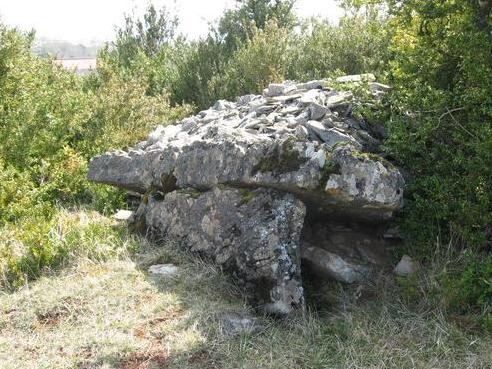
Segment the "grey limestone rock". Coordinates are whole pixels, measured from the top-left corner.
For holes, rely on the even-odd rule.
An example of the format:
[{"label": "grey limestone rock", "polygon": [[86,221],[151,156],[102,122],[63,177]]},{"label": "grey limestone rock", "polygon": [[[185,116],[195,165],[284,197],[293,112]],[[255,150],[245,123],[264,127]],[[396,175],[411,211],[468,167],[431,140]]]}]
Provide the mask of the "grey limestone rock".
[{"label": "grey limestone rock", "polygon": [[394,269],[394,273],[399,276],[404,277],[408,277],[415,273],[417,269],[417,264],[413,261],[411,257],[407,255],[403,255],[401,259]]},{"label": "grey limestone rock", "polygon": [[300,235],[303,225],[305,210],[304,204],[293,195],[269,189],[245,190],[217,187],[212,190],[203,192],[179,190],[168,193],[162,200],[151,197],[140,205],[137,214],[154,237],[171,239],[180,242],[190,250],[212,260],[233,275],[240,285],[250,292],[251,304],[264,311],[278,315],[288,314],[292,310],[303,306],[303,293],[300,272]]},{"label": "grey limestone rock", "polygon": [[346,283],[361,282],[365,280],[370,274],[371,270],[366,266],[348,261],[340,256],[324,249],[316,247],[304,247],[302,251],[302,256],[304,260],[310,263],[315,271],[338,281]]},{"label": "grey limestone rock", "polygon": [[[303,83],[288,82],[269,85],[261,95],[245,95],[232,102],[220,99],[211,108],[167,126],[157,126],[147,139],[126,152],[120,150],[104,153],[90,160],[88,178],[93,181],[112,185],[141,194],[142,202],[133,217],[134,228],[147,231],[155,237],[167,237],[180,242],[194,252],[200,253],[223,267],[248,291],[252,304],[267,312],[283,315],[303,306],[303,292],[300,274],[301,248],[303,258],[323,275],[348,283],[356,282],[370,277],[379,264],[374,257],[373,249],[379,249],[385,241],[380,234],[371,236],[359,224],[385,224],[402,206],[404,182],[400,170],[379,155],[379,143],[386,135],[383,125],[369,124],[352,113],[355,106],[362,104],[358,97],[346,88],[339,90],[329,86],[369,83],[368,90],[377,99],[390,87],[376,83],[373,75],[358,75]],[[311,220],[304,216],[314,212],[331,233],[316,237],[299,237]],[[334,222],[341,222],[349,226],[337,227],[329,226]]]},{"label": "grey limestone rock", "polygon": [[149,267],[148,272],[153,275],[164,277],[172,277],[177,275],[179,271],[178,267],[172,264],[157,264]]}]

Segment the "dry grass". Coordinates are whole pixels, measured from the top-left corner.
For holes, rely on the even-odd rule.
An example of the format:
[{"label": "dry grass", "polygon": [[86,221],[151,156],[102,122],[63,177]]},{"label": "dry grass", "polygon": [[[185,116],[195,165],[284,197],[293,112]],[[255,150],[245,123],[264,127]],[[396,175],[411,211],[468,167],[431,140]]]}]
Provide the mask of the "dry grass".
[{"label": "dry grass", "polygon": [[[416,368],[492,368],[492,339],[482,333],[464,331],[446,320],[439,310],[410,307],[393,294],[390,281],[383,280],[371,290],[342,289],[337,285],[328,286],[318,282],[312,284],[311,295],[324,302],[325,309],[294,316],[286,322],[264,318],[266,329],[262,332],[230,337],[223,336],[211,318],[218,312],[247,310],[247,306],[237,289],[216,269],[179,251],[172,245],[157,249],[144,245],[142,255],[98,262],[86,259],[58,276],[44,277],[23,290],[0,296],[0,369],[27,368],[101,368],[138,369],[171,368]],[[182,269],[177,277],[169,279],[152,278],[145,272],[149,264],[173,262]]]}]

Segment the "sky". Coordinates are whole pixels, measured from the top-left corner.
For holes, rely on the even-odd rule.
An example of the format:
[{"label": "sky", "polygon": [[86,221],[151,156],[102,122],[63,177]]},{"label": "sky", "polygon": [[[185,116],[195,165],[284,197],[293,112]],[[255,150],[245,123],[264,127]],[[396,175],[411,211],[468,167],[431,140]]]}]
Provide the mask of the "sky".
[{"label": "sky", "polygon": [[[93,40],[106,41],[113,39],[115,26],[123,24],[123,15],[134,10],[140,15],[150,1],[148,0],[0,0],[0,20],[4,23],[25,30],[35,29],[38,37],[45,37],[50,39],[63,40],[75,43],[88,43]],[[224,9],[234,6],[235,0],[150,0],[158,7],[164,5],[180,18],[179,32],[195,39],[206,35],[209,23],[219,18]],[[335,23],[343,13],[337,5],[336,0],[298,0],[296,7],[296,13],[301,17],[320,16]]]}]

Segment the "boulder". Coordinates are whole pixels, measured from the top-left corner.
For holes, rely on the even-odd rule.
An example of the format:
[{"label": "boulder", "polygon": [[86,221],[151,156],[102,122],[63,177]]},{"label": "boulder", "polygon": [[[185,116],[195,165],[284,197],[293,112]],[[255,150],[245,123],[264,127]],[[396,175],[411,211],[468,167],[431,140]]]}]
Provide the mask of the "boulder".
[{"label": "boulder", "polygon": [[303,296],[300,272],[300,252],[299,241],[305,214],[304,204],[293,195],[269,189],[243,190],[232,188],[217,188],[204,192],[181,190],[172,191],[163,198],[152,196],[142,203],[137,212],[136,217],[145,224],[147,230],[156,237],[168,237],[183,244],[186,248],[213,261],[234,276],[237,282],[249,292],[251,304],[265,312],[281,315],[288,314],[291,310],[303,306]]},{"label": "boulder", "polygon": [[[363,89],[363,82],[371,82],[368,90],[377,100],[389,87],[375,83],[373,74],[302,83],[288,82],[269,85],[262,95],[248,95],[237,98],[235,102],[220,100],[211,108],[168,126],[159,126],[144,140],[127,151],[112,151],[92,158],[89,164],[88,178],[93,181],[112,185],[141,194],[142,201],[133,219],[133,228],[158,238],[165,237],[179,241],[189,249],[207,257],[227,270],[248,292],[252,304],[268,312],[283,315],[303,306],[303,290],[300,275],[301,257],[322,275],[348,283],[360,282],[369,277],[382,265],[373,258],[374,250],[384,247],[383,229],[402,205],[404,181],[399,169],[379,155],[380,140],[385,137],[384,126],[373,122],[369,124],[353,113],[354,107],[364,103],[352,91],[339,91],[329,86],[354,83]],[[317,222],[330,231],[328,236],[299,236],[313,226]]]},{"label": "boulder", "polygon": [[273,188],[296,194],[308,199],[322,198],[327,211],[349,212],[353,216],[361,218],[388,218],[402,205],[403,179],[398,169],[377,156],[365,155],[352,145],[336,146],[341,143],[357,144],[354,138],[336,129],[326,129],[311,122],[306,126],[328,142],[302,140],[299,133],[292,129],[292,134],[266,133],[250,133],[248,129],[235,128],[224,122],[216,121],[197,129],[195,133],[181,132],[170,137],[166,133],[173,130],[166,128],[157,142],[144,142],[128,152],[117,151],[104,154],[92,159],[89,166],[89,180],[110,184],[144,194],[154,189],[165,193],[181,188],[211,189],[220,184],[232,184],[243,187],[260,187]]},{"label": "boulder", "polygon": [[415,273],[417,269],[417,265],[410,256],[406,255],[403,255],[401,259],[394,269],[394,273],[398,276],[403,277],[408,277]]}]

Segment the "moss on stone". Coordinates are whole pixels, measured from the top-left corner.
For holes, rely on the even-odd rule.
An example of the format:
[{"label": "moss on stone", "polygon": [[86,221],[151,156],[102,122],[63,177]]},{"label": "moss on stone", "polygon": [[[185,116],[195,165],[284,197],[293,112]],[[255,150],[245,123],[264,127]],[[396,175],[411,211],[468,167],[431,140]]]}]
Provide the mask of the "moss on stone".
[{"label": "moss on stone", "polygon": [[242,204],[246,204],[249,203],[254,196],[255,195],[253,191],[250,190],[245,188],[242,188],[238,191],[240,191],[241,197],[240,203]]},{"label": "moss on stone", "polygon": [[295,142],[295,138],[291,137],[280,144],[276,144],[268,155],[262,158],[258,164],[253,169],[253,174],[259,171],[264,172],[271,172],[277,175],[298,170],[302,164],[306,163],[307,158],[301,156],[294,146]]},{"label": "moss on stone", "polygon": [[168,174],[165,173],[161,175],[161,186],[162,190],[164,193],[168,193],[173,191],[177,189],[177,179],[172,172]]},{"label": "moss on stone", "polygon": [[339,164],[334,162],[332,158],[332,154],[328,151],[325,155],[325,163],[323,167],[320,171],[321,173],[321,177],[319,183],[319,187],[322,191],[323,190],[325,189],[326,183],[331,175],[334,174],[340,174],[341,169]]},{"label": "moss on stone", "polygon": [[152,184],[142,196],[142,201],[146,206],[148,203],[150,198],[154,196],[155,194],[159,192],[159,189],[153,185]]},{"label": "moss on stone", "polygon": [[195,188],[187,188],[183,189],[179,189],[178,192],[189,195],[191,197],[194,199],[198,199],[203,193],[203,192]]},{"label": "moss on stone", "polygon": [[337,148],[344,146],[349,146],[354,147],[354,143],[350,141],[338,141],[340,142],[336,142],[331,148],[330,151],[332,152]]},{"label": "moss on stone", "polygon": [[354,151],[354,156],[364,160],[369,160],[377,162],[380,162],[384,167],[388,169],[392,169],[396,167],[386,159],[377,154],[373,153]]}]

